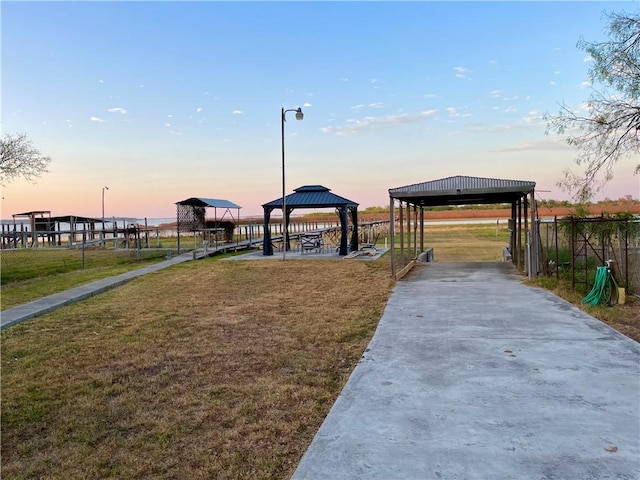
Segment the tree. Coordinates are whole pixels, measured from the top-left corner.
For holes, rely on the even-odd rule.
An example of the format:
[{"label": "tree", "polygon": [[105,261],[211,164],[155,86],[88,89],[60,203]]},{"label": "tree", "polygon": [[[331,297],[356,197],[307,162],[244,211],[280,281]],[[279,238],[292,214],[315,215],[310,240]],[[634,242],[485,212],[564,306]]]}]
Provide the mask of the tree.
[{"label": "tree", "polygon": [[48,172],[47,167],[51,161],[50,157],[42,156],[39,150],[33,146],[32,141],[24,134],[15,134],[17,135],[4,134],[0,142],[0,184],[4,185],[21,177],[30,182],[32,182],[44,173]]},{"label": "tree", "polygon": [[[581,38],[576,47],[588,53],[593,61],[588,73],[592,88],[591,96],[583,106],[585,113],[580,113],[563,103],[557,116],[546,115],[548,134],[550,130],[562,135],[568,135],[567,144],[577,147],[576,165],[584,166],[583,175],[578,175],[566,169],[564,178],[557,183],[560,187],[573,193],[578,201],[587,201],[608,181],[613,178],[612,168],[620,158],[636,155],[640,158],[640,15],[610,13],[606,15],[608,19],[608,41],[591,43]],[[640,173],[640,161],[633,172]],[[593,84],[599,84],[602,89],[597,89]]]}]

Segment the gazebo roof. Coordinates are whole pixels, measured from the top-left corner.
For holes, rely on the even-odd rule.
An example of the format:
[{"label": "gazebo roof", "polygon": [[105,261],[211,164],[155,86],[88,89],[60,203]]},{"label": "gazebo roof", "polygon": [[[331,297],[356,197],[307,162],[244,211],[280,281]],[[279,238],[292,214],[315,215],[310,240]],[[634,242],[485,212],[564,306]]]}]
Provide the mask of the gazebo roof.
[{"label": "gazebo roof", "polygon": [[[321,185],[307,185],[295,189],[293,194],[286,195],[286,203],[287,209],[300,208],[321,208],[347,206],[348,207],[357,207],[358,203],[335,194],[331,193],[330,189]],[[282,197],[261,205],[265,208],[282,208]]]},{"label": "gazebo roof", "polygon": [[462,176],[454,176],[441,179],[389,189],[390,197],[416,205],[425,206],[460,205],[481,204],[510,203],[535,190],[535,182],[528,181]]},{"label": "gazebo roof", "polygon": [[198,207],[230,208],[240,209],[241,207],[227,200],[222,199],[218,199],[198,197],[193,197],[176,203],[176,205],[180,205]]}]

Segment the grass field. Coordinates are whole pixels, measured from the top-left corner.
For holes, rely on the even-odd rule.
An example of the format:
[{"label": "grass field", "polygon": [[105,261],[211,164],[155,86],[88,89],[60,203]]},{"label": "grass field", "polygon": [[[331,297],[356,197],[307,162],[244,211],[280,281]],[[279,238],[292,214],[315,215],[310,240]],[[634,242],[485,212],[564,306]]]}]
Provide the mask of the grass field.
[{"label": "grass field", "polygon": [[[118,288],[7,329],[1,335],[2,478],[21,479],[135,478],[140,479],[288,479],[369,342],[391,291],[389,255],[375,261],[287,260],[221,261],[218,257],[182,264],[134,280]],[[499,260],[506,232],[487,225],[470,228],[429,227],[426,240],[434,247],[436,261]],[[605,310],[616,313],[618,322],[624,310],[618,307]],[[71,274],[65,273],[48,277],[54,282]],[[3,285],[3,296],[14,287]]]},{"label": "grass field", "polygon": [[124,478],[256,478],[288,478],[362,353],[378,322],[391,288],[387,262],[287,261],[222,261],[207,259],[151,274],[96,297],[8,329],[2,336],[2,477],[15,479]]},{"label": "grass field", "polygon": [[1,309],[4,310],[49,295],[73,288],[92,281],[116,275],[164,260],[167,255],[167,251],[143,249],[139,250],[87,249],[84,253],[79,249],[41,249],[0,250],[1,270]]}]

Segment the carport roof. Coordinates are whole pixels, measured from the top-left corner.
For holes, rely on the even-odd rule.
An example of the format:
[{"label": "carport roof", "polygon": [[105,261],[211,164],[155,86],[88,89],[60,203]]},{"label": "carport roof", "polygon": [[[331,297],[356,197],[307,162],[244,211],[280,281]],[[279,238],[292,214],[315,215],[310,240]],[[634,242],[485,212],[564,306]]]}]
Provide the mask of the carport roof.
[{"label": "carport roof", "polygon": [[454,176],[441,179],[420,183],[389,189],[390,198],[397,199],[414,205],[423,206],[460,205],[506,203],[513,202],[534,191],[536,182],[527,181],[464,176]]}]

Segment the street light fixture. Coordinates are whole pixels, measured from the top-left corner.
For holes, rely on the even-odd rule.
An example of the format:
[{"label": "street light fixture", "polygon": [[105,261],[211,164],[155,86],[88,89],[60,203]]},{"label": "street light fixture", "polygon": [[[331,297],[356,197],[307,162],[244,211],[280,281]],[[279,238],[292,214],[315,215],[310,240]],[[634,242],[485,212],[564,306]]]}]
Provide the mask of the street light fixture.
[{"label": "street light fixture", "polygon": [[105,190],[109,190],[109,188],[108,186],[104,186],[103,188],[102,186],[102,229],[104,232],[104,228],[105,210],[104,204],[105,202],[104,200],[105,196]]},{"label": "street light fixture", "polygon": [[282,212],[283,216],[282,221],[282,236],[283,234],[282,243],[282,260],[285,261],[288,236],[286,220],[287,215],[286,212],[286,199],[285,176],[285,145],[284,126],[286,119],[285,117],[286,113],[291,111],[296,112],[295,115],[296,120],[303,120],[304,115],[300,107],[296,109],[281,109],[281,117],[282,149]]}]

